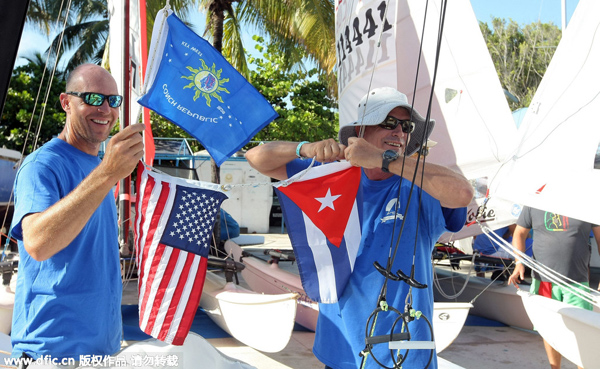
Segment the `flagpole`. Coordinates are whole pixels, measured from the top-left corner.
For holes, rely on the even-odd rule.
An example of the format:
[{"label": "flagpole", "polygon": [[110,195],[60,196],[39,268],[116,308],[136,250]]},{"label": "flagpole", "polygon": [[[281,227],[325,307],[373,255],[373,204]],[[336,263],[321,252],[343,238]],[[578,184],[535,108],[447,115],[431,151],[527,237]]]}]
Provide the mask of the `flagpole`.
[{"label": "flagpole", "polygon": [[[129,0],[123,1],[123,23],[123,36],[122,69],[122,93],[124,98],[121,112],[120,127],[121,131],[130,124],[130,67],[130,39],[129,35],[130,29],[130,7]],[[126,256],[130,255],[129,244],[129,237],[131,206],[130,196],[131,194],[131,176],[129,175],[121,180],[119,186],[119,243],[121,255]]]}]

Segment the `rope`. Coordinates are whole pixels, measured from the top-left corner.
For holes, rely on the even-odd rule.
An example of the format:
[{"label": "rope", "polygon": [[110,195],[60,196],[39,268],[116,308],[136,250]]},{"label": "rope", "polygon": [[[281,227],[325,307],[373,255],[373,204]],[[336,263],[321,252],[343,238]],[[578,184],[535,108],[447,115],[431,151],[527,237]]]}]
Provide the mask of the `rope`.
[{"label": "rope", "polygon": [[[498,235],[485,225],[478,222],[483,232],[496,244],[511,255],[514,258],[518,257],[522,264],[535,271],[551,282],[561,286],[563,288],[569,289],[570,291],[586,301],[596,306],[600,307],[600,301],[596,300],[596,296],[598,296],[598,292],[591,288],[573,280],[547,267],[525,253],[513,248],[511,244]],[[573,288],[574,285],[580,288]]]}]

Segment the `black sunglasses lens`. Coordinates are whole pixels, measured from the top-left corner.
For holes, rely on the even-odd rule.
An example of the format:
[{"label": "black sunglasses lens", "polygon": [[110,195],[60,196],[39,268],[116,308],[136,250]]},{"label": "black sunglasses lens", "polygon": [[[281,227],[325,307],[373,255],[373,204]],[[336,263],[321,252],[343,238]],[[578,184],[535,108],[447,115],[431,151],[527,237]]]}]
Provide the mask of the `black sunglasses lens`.
[{"label": "black sunglasses lens", "polygon": [[414,123],[410,121],[406,120],[402,121],[401,120],[402,126],[402,131],[405,133],[412,133],[414,129]]},{"label": "black sunglasses lens", "polygon": [[122,96],[118,95],[110,95],[112,96],[108,96],[108,102],[110,107],[115,108],[120,106],[122,102]]},{"label": "black sunglasses lens", "polygon": [[412,121],[406,120],[401,120],[394,117],[390,117],[388,116],[379,126],[384,129],[390,130],[394,130],[400,124],[401,124],[402,130],[404,133],[411,133],[414,129],[414,124]]},{"label": "black sunglasses lens", "polygon": [[379,126],[383,128],[388,130],[392,130],[394,129],[398,126],[399,122],[400,121],[393,117],[387,117]]}]

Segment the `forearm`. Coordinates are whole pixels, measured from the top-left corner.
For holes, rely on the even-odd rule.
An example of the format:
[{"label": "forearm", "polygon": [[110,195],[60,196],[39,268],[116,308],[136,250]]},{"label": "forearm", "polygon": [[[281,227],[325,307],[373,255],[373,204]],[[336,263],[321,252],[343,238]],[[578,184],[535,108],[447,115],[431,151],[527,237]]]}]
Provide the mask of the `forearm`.
[{"label": "forearm", "polygon": [[272,142],[255,147],[248,151],[245,156],[251,166],[261,173],[270,177],[281,180],[288,178],[286,168],[286,164],[300,156],[306,158],[313,158],[317,161],[323,163],[344,159],[344,152],[345,146],[332,139],[328,139],[311,143],[305,143],[298,149],[299,143],[293,142]]},{"label": "forearm", "polygon": [[[522,253],[525,253],[526,249],[526,242],[527,236],[529,232],[529,229],[522,227],[517,225],[513,234],[512,247]],[[519,261],[521,259],[517,256],[515,260]]]},{"label": "forearm", "polygon": [[276,179],[281,180],[287,179],[286,164],[295,159],[296,157],[296,149],[299,143],[293,142],[276,141],[257,146],[249,150],[245,155],[246,158],[251,167],[263,174]]},{"label": "forearm", "polygon": [[460,174],[448,168],[430,163],[423,163],[423,160],[420,161],[417,169],[417,160],[412,157],[407,157],[403,165],[403,158],[401,157],[390,164],[390,172],[410,180],[415,179],[415,184],[422,186],[422,189],[432,196],[440,201],[441,205],[447,208],[456,208],[468,206],[473,198],[474,190],[470,183]]},{"label": "forearm", "polygon": [[69,245],[81,231],[92,215],[118,180],[105,175],[99,166],[72,191],[65,197],[43,212],[31,214],[23,218],[22,223],[24,247],[35,260],[42,261],[51,257]]}]

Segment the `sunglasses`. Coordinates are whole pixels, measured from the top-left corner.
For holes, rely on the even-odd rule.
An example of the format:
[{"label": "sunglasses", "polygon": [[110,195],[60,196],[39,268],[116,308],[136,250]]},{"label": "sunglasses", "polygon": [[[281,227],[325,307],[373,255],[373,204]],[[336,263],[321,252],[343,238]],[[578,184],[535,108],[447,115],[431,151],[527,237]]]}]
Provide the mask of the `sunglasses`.
[{"label": "sunglasses", "polygon": [[85,103],[92,106],[101,106],[105,100],[108,100],[108,105],[112,108],[117,108],[121,106],[123,100],[123,96],[117,95],[104,95],[99,93],[87,92],[66,92],[66,94],[82,98]]},{"label": "sunglasses", "polygon": [[398,125],[401,125],[403,133],[410,133],[414,131],[415,123],[409,120],[402,120],[391,116],[387,116],[383,122],[379,124],[379,128],[380,127],[387,130],[392,130],[396,129]]}]

